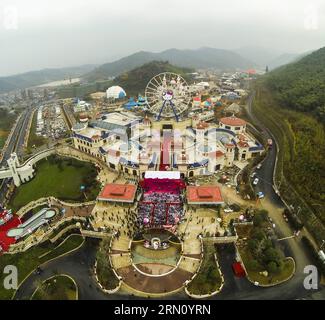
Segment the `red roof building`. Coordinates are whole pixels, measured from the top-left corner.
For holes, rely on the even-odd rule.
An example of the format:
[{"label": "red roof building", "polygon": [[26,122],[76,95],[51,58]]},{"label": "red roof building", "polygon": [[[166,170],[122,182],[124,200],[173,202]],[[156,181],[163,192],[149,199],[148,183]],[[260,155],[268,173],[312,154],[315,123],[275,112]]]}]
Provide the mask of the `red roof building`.
[{"label": "red roof building", "polygon": [[221,151],[219,150],[218,149],[215,153],[216,158],[223,157],[224,155],[225,154]]},{"label": "red roof building", "polygon": [[134,201],[135,196],[137,188],[137,186],[135,185],[113,184],[107,184],[103,189],[97,199],[101,201],[116,202],[120,202],[133,203]]},{"label": "red roof building", "polygon": [[115,157],[119,157],[120,155],[120,151],[111,149],[109,149],[108,154],[111,156]]},{"label": "red roof building", "polygon": [[232,117],[225,117],[220,119],[220,123],[221,123],[228,126],[244,126],[246,125],[246,121],[242,119],[238,118],[234,116],[230,116]]},{"label": "red roof building", "polygon": [[214,205],[223,204],[224,202],[221,193],[220,188],[216,186],[209,186],[205,185],[203,186],[188,186],[187,189],[187,200],[189,204],[216,204]]},{"label": "red roof building", "polygon": [[241,148],[248,148],[249,146],[249,144],[245,141],[240,141],[237,145]]}]

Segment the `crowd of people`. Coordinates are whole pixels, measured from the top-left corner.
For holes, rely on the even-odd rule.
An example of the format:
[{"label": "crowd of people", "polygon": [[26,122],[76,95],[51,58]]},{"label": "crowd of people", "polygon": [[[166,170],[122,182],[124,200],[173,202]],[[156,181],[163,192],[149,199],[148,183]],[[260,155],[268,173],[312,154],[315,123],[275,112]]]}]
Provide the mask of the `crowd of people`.
[{"label": "crowd of people", "polygon": [[184,215],[182,201],[182,196],[178,193],[158,192],[148,192],[144,193],[143,200],[139,205],[138,212],[138,222],[145,226],[156,227],[160,227],[166,225],[174,225],[178,223]]},{"label": "crowd of people", "polygon": [[143,202],[156,202],[175,203],[179,203],[181,200],[180,195],[177,193],[156,192],[155,192],[148,192],[144,194],[143,198]]}]

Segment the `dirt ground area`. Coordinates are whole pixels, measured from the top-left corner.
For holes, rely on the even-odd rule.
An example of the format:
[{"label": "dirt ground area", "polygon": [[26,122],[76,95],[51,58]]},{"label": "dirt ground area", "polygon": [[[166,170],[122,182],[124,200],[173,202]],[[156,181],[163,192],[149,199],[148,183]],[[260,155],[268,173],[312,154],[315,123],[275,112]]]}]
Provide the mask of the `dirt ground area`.
[{"label": "dirt ground area", "polygon": [[142,264],[138,264],[137,266],[139,269],[140,270],[146,273],[154,275],[161,275],[166,273],[170,271],[175,267],[161,264],[148,263],[144,264],[144,263]]},{"label": "dirt ground area", "polygon": [[168,275],[156,278],[142,275],[139,271],[134,270],[132,266],[128,267],[117,269],[117,273],[122,277],[124,282],[129,286],[136,290],[147,293],[165,293],[176,290],[182,287],[185,281],[191,278],[192,273],[180,269],[176,269],[175,271]]}]

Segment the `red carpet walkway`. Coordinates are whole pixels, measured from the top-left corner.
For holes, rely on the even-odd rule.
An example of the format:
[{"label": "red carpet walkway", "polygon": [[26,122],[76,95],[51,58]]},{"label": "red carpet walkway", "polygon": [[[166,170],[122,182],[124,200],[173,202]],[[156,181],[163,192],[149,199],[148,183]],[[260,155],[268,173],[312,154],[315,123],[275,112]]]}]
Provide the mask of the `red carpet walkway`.
[{"label": "red carpet walkway", "polygon": [[[8,251],[9,248],[12,243],[13,245],[16,241],[15,238],[11,238],[7,237],[7,232],[12,229],[17,227],[21,222],[18,216],[15,216],[5,224],[1,226],[0,227],[0,246],[1,246],[3,251]],[[0,251],[1,253],[1,249]]]},{"label": "red carpet walkway", "polygon": [[160,171],[166,171],[170,166],[170,157],[169,150],[171,149],[172,135],[172,134],[173,133],[164,131],[163,136],[163,140],[161,152],[160,163]]}]

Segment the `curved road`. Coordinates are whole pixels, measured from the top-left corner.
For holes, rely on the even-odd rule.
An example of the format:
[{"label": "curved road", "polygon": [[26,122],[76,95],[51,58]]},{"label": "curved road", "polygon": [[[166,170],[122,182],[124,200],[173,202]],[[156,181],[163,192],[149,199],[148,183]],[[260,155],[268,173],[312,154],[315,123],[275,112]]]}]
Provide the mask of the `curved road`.
[{"label": "curved road", "polygon": [[[43,271],[41,275],[32,274],[19,288],[14,298],[18,300],[29,299],[36,288],[38,283],[54,275],[63,273],[73,277],[79,287],[79,300],[117,300],[140,299],[136,297],[121,293],[112,295],[108,295],[102,292],[97,285],[92,272],[95,260],[95,251],[94,240],[87,240],[84,246],[77,251],[67,256],[52,261],[41,267]],[[221,293],[212,298],[216,300],[253,299],[296,299],[309,298],[314,292],[307,291],[303,288],[302,281],[296,281],[294,278],[287,283],[271,288],[262,288],[256,287],[244,278],[239,279],[233,276],[231,265],[234,260],[234,254],[223,250],[221,253],[220,265],[225,278],[225,285]],[[183,292],[167,298],[170,299],[187,299],[188,297]]]},{"label": "curved road", "polygon": [[[256,170],[258,176],[260,180],[256,189],[258,191],[262,191],[265,195],[266,199],[261,201],[262,207],[265,202],[269,202],[271,206],[268,206],[270,216],[277,226],[277,232],[280,238],[285,237],[289,237],[293,235],[293,231],[290,227],[284,220],[281,213],[285,207],[284,203],[274,190],[273,183],[273,175],[275,168],[277,153],[277,144],[273,143],[272,149],[269,150],[260,170]],[[312,264],[312,259],[306,250],[299,237],[297,238],[290,239],[280,242],[287,256],[292,256],[296,262],[296,275],[288,283],[283,285],[284,289],[289,291],[295,290],[302,296],[304,292],[301,289],[303,280],[306,276],[303,271],[306,266]],[[275,143],[275,140],[272,134],[254,114],[252,111],[252,106],[256,92],[253,92],[248,99],[247,112],[253,123],[260,127],[262,135],[267,139],[272,139]],[[324,297],[325,299],[325,293],[323,289]],[[279,295],[280,298],[283,295]]]}]

